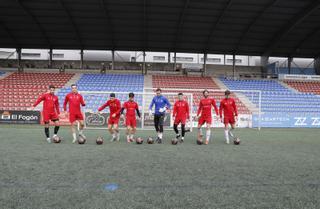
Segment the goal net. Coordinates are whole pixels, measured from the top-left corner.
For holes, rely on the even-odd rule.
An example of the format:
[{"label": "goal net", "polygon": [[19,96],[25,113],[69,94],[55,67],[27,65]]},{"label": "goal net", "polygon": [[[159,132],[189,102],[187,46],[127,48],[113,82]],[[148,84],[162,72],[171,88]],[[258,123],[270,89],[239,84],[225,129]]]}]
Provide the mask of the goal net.
[{"label": "goal net", "polygon": [[[107,127],[107,123],[109,116],[109,108],[104,109],[99,115],[98,112],[98,108],[104,104],[109,98],[110,93],[115,93],[117,98],[121,101],[121,104],[128,100],[128,96],[129,92],[117,92],[95,91],[81,91],[80,93],[83,95],[86,102],[86,106],[83,110],[85,117],[85,125],[86,129],[104,129]],[[261,119],[261,91],[253,90],[229,90],[232,92],[231,97],[235,99],[239,114],[237,123],[237,127],[242,128],[256,128],[260,129]],[[168,89],[162,88],[162,95],[168,98],[172,107],[170,112],[166,114],[164,122],[164,130],[172,129],[173,125],[172,113],[174,102],[178,100],[178,93],[181,92],[184,94],[184,99],[189,103],[190,111],[190,121],[185,125],[191,129],[197,127],[198,123],[196,117],[199,102],[203,95],[202,96],[203,89]],[[137,129],[154,130],[154,115],[149,115],[149,106],[155,94],[155,88],[146,88],[143,92],[135,93],[135,100],[138,104],[141,115],[141,120],[137,120]],[[215,99],[219,109],[220,100],[224,98],[224,90],[218,89],[209,89],[209,96]],[[220,120],[220,119],[216,117],[213,110],[213,120],[212,127],[224,127]],[[119,124],[119,128],[125,128],[124,124],[125,120],[121,118]]]},{"label": "goal net", "polygon": [[[108,107],[101,111],[101,114],[98,114],[98,108],[104,104],[109,98],[110,93],[115,93],[117,99],[119,99],[122,104],[130,98],[128,96],[129,92],[117,92],[95,91],[81,91],[80,93],[83,95],[86,105],[83,110],[85,117],[85,129],[106,129],[108,120],[110,113]],[[153,92],[134,92],[135,96],[134,100],[138,103],[141,116],[141,120],[137,120],[137,129],[154,130],[154,115],[149,115],[149,107],[153,98],[156,94]],[[165,114],[164,123],[164,129],[172,129],[173,125],[172,118],[172,113],[174,102],[178,100],[178,92],[165,92],[161,94],[166,97],[167,97],[172,106],[171,111]],[[193,102],[193,95],[190,93],[184,93],[184,100],[188,102],[190,107],[190,115],[194,114],[192,106]],[[123,118],[120,117],[119,128],[125,128],[125,122]],[[192,118],[191,119],[186,126],[192,128],[191,124],[193,123]],[[154,106],[153,111],[154,113]]]}]

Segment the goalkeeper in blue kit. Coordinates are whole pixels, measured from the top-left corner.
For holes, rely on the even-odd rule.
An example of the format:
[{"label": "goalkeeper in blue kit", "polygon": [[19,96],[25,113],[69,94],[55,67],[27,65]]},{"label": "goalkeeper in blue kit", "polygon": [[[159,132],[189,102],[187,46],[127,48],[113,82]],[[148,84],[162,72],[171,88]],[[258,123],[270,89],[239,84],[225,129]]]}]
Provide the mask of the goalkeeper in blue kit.
[{"label": "goalkeeper in blue kit", "polygon": [[168,108],[169,111],[171,107],[171,105],[167,98],[162,95],[161,94],[161,89],[158,88],[156,91],[156,97],[155,95],[153,99],[149,107],[149,115],[152,115],[153,112],[152,111],[153,106],[155,106],[154,117],[154,125],[158,135],[156,140],[158,143],[162,143],[163,133],[163,127],[165,114]]}]

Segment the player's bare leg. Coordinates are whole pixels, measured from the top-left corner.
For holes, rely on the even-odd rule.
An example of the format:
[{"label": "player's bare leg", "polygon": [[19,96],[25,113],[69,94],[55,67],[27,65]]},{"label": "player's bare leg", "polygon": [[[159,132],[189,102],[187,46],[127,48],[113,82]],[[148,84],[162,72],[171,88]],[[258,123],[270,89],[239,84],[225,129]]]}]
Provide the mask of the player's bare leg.
[{"label": "player's bare leg", "polygon": [[132,127],[131,131],[130,140],[131,142],[134,141],[134,136],[136,132],[136,127]]},{"label": "player's bare leg", "polygon": [[119,141],[120,141],[120,135],[118,127],[118,124],[114,124],[113,126],[113,130],[116,136],[116,140]]},{"label": "player's bare leg", "polygon": [[227,144],[231,143],[229,141],[229,124],[227,123],[225,124],[223,125],[225,125],[224,130],[225,134],[224,132],[225,136],[226,144]]},{"label": "player's bare leg", "polygon": [[113,129],[112,124],[110,124],[108,125],[108,129],[109,133],[113,136],[112,137],[110,140],[110,142],[111,142],[115,141],[116,137]]},{"label": "player's bare leg", "polygon": [[85,139],[86,138],[84,134],[83,133],[84,125],[84,121],[83,120],[79,120],[79,136],[80,136]]},{"label": "player's bare leg", "polygon": [[207,122],[206,127],[206,139],[205,144],[208,145],[210,140],[211,130],[211,124],[208,124]]},{"label": "player's bare leg", "polygon": [[229,136],[234,140],[236,137],[233,132],[235,129],[235,123],[231,124],[231,129],[228,130]]},{"label": "player's bare leg", "polygon": [[45,122],[45,134],[47,138],[48,139],[46,139],[48,143],[51,143],[51,140],[49,130],[49,122]]},{"label": "player's bare leg", "polygon": [[130,138],[132,127],[130,126],[128,126],[126,132],[127,139],[127,143],[130,143],[131,142]]},{"label": "player's bare leg", "polygon": [[77,140],[76,131],[75,125],[75,122],[73,122],[73,124],[72,122],[70,126],[73,138],[72,144],[73,142],[74,144]]}]

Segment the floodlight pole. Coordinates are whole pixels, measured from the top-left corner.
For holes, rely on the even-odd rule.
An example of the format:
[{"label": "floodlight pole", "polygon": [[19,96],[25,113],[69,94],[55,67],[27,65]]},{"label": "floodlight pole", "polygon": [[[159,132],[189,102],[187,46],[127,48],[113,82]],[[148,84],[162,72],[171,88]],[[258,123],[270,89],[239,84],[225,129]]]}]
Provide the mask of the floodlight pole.
[{"label": "floodlight pole", "polygon": [[18,71],[21,71],[22,70],[21,61],[21,48],[17,48],[16,50],[17,54],[17,59]]},{"label": "floodlight pole", "polygon": [[173,71],[176,71],[176,52],[174,52],[174,64],[173,69],[174,67]]},{"label": "floodlight pole", "polygon": [[202,76],[205,76],[207,71],[207,67],[206,63],[207,61],[207,53],[204,53],[204,60],[203,69]]},{"label": "floodlight pole", "polygon": [[236,57],[234,53],[233,56],[233,77],[235,80],[235,76],[236,64],[235,66],[236,62]]},{"label": "floodlight pole", "polygon": [[142,74],[147,74],[146,65],[146,54],[144,50],[143,52],[143,63],[142,70]]},{"label": "floodlight pole", "polygon": [[291,70],[293,58],[292,57],[288,57],[288,74],[291,74]]},{"label": "floodlight pole", "polygon": [[84,53],[83,49],[81,49],[80,54],[80,69],[83,69],[84,65]]},{"label": "floodlight pole", "polygon": [[113,50],[111,51],[112,55],[112,61],[111,70],[114,70],[115,58],[115,51]]},{"label": "floodlight pole", "polygon": [[317,56],[314,60],[314,66],[316,75],[320,75],[320,55],[318,58]]},{"label": "floodlight pole", "polygon": [[47,67],[52,68],[52,64],[53,52],[52,48],[50,48],[49,51],[49,64],[48,62],[49,66]]}]

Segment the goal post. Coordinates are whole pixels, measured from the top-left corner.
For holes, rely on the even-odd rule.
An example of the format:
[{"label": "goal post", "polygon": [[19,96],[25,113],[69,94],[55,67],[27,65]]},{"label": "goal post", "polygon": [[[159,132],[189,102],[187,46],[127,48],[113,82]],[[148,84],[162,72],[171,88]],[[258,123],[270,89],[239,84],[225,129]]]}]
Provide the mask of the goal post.
[{"label": "goal post", "polygon": [[[115,93],[117,99],[119,99],[122,104],[129,99],[128,94],[131,92],[121,92],[99,91],[80,91],[79,93],[83,96],[85,101],[87,105],[82,109],[85,117],[85,129],[106,129],[109,116],[109,109],[108,107],[101,111],[101,114],[98,114],[98,108],[104,104],[109,98],[110,93]],[[141,120],[137,120],[137,129],[150,130],[154,130],[154,115],[149,115],[149,106],[155,94],[154,92],[134,92],[135,96],[135,100],[139,106],[139,110],[141,114]],[[164,121],[164,130],[172,130],[173,125],[172,120],[172,114],[174,102],[178,100],[178,92],[163,92],[162,95],[168,98],[168,99],[171,104],[171,112],[166,113]],[[194,110],[193,105],[193,93],[184,93],[184,99],[189,103],[190,109],[190,114],[192,115]],[[119,127],[121,129],[125,128],[125,122],[123,118],[120,118]],[[192,131],[192,126],[193,122],[191,116],[189,123],[185,125]],[[153,111],[154,113],[154,106]]]},{"label": "goal post", "polygon": [[[231,92],[231,97],[235,99],[239,114],[238,120],[236,125],[240,128],[257,128],[259,131],[261,128],[261,107],[262,91],[258,90],[235,90],[229,89]],[[200,99],[203,97],[202,93],[204,89],[198,89],[176,88],[161,88],[162,92],[174,92],[191,93],[193,96],[193,108],[192,106],[193,112],[193,127],[197,127],[197,122],[195,119],[196,113]],[[209,92],[209,96],[215,99],[219,109],[220,100],[224,98],[224,93],[227,89],[207,89]],[[224,124],[221,123],[219,118],[215,118],[213,113],[213,118],[212,127],[224,127]],[[153,92],[157,88],[145,88],[145,91],[149,91]]]}]

